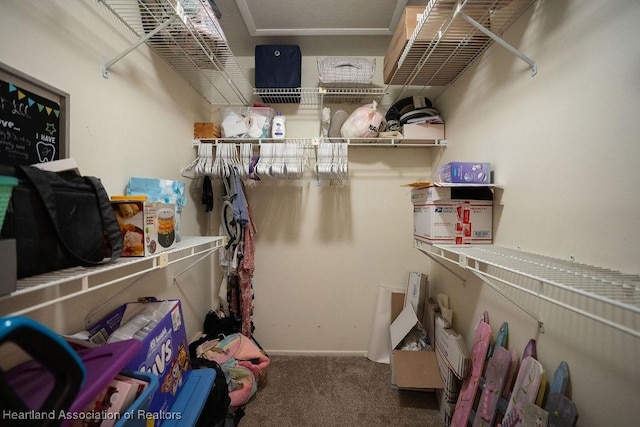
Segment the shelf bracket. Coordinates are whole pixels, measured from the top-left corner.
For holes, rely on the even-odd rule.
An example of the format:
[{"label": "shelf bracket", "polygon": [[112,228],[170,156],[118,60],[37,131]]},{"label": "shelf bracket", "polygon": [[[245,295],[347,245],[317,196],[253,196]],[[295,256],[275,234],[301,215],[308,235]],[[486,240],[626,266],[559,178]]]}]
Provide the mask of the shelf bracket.
[{"label": "shelf bracket", "polygon": [[179,277],[211,255],[217,251],[223,245],[218,245],[220,246],[213,247],[201,253],[204,254],[181,271],[173,276],[173,285],[178,285],[177,278]]},{"label": "shelf bracket", "polygon": [[181,17],[177,14],[174,14],[152,31],[148,33],[144,36],[139,39],[132,45],[117,56],[103,65],[102,74],[104,78],[108,78],[108,71],[112,66],[131,52],[136,49],[142,44],[146,42],[151,38],[171,24],[178,18]]},{"label": "shelf bracket", "polygon": [[[452,261],[447,259],[442,256],[426,250],[420,246],[415,247],[422,252],[430,258],[435,262],[448,271],[462,282],[464,288],[466,285],[466,278],[459,274],[442,261],[444,259],[450,262]],[[461,266],[461,268],[465,268]]]},{"label": "shelf bracket", "polygon": [[[522,311],[536,321],[539,334],[540,333],[544,333],[544,323],[542,320],[519,304],[507,295],[500,287],[493,283],[492,279],[502,283],[503,281],[495,277],[489,275],[474,268],[468,267],[469,270],[483,282],[488,286],[498,293],[516,307]],[[510,283],[505,285],[521,290],[525,290],[525,289]]]},{"label": "shelf bracket", "polygon": [[453,15],[458,15],[474,27],[486,35],[525,62],[531,67],[531,77],[535,76],[537,73],[537,66],[536,62],[511,45],[499,36],[483,26],[465,13],[461,11],[462,6],[459,3]]}]

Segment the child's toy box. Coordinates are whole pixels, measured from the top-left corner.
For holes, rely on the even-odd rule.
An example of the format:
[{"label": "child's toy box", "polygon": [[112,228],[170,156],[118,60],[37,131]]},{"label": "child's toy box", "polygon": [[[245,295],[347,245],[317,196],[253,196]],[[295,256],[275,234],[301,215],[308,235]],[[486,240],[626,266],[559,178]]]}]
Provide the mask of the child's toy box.
[{"label": "child's toy box", "polygon": [[183,386],[190,371],[190,365],[185,327],[179,300],[161,301],[153,299],[143,302],[127,303],[112,312],[89,329],[90,340],[98,344],[134,338],[142,342],[142,348],[123,369],[152,373],[158,376],[159,385],[149,405],[147,418],[155,420],[155,426],[159,426],[162,421],[172,418],[171,407]]}]

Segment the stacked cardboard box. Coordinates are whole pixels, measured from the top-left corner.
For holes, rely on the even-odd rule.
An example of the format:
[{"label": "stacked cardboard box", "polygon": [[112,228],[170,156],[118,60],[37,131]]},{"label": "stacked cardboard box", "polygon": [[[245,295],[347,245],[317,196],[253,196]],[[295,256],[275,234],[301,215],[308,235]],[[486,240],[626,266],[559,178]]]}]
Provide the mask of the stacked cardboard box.
[{"label": "stacked cardboard box", "polygon": [[430,297],[427,306],[427,313],[429,329],[433,331],[435,339],[435,350],[438,367],[443,383],[443,388],[438,390],[436,394],[440,405],[440,412],[444,423],[448,425],[451,421],[458,397],[462,381],[469,374],[470,366],[470,355],[462,337],[451,328],[449,323],[441,316],[439,305]]},{"label": "stacked cardboard box", "polygon": [[[413,34],[420,18],[425,10],[424,6],[407,6],[404,11],[397,26],[384,58],[383,65],[383,73],[384,83],[390,83],[398,66],[398,62],[405,48]],[[415,40],[422,41],[428,41],[434,39],[437,35],[440,28],[438,21],[433,19],[424,24],[421,30],[416,36]],[[431,12],[434,14],[450,14],[452,9],[436,8]]]},{"label": "stacked cardboard box", "polygon": [[414,237],[429,243],[458,244],[492,243],[493,193],[489,187],[479,186],[427,186],[412,189],[411,197],[414,209]]}]

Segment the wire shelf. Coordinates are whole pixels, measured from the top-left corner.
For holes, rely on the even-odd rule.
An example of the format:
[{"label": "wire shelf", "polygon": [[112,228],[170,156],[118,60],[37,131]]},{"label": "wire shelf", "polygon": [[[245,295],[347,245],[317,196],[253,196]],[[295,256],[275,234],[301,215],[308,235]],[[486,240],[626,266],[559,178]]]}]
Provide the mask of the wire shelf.
[{"label": "wire shelf", "polygon": [[325,104],[345,104],[364,103],[375,101],[379,103],[387,93],[385,88],[358,88],[336,87],[321,87],[317,88],[254,88],[253,94],[270,103],[292,103],[304,105],[317,106]]},{"label": "wire shelf", "polygon": [[[536,296],[640,338],[638,323],[623,324],[616,318],[609,318],[596,314],[592,304],[580,304],[578,300],[570,298],[560,299],[555,291],[561,290],[587,300],[601,302],[634,317],[640,314],[640,275],[628,274],[608,269],[494,245],[453,245],[431,244],[416,240],[416,248],[427,254],[471,270],[488,283],[498,282]],[[515,283],[519,277],[539,286],[528,287]]]},{"label": "wire shelf", "polygon": [[229,47],[225,36],[206,0],[136,0],[98,0],[138,39],[132,41],[132,46],[119,56],[105,65],[104,74],[120,59],[141,44],[145,43],[180,75],[202,96],[211,104],[240,105],[247,105],[252,88],[235,59]]},{"label": "wire shelf", "polygon": [[[388,83],[393,85],[414,86],[447,86],[454,82],[493,42],[491,38],[462,18],[456,11],[458,3],[447,0],[431,0],[426,7],[423,17],[418,23],[398,62],[398,67]],[[501,36],[536,0],[464,0],[459,3],[462,12],[496,35]]]},{"label": "wire shelf", "polygon": [[[0,297],[0,312],[4,311],[5,302],[11,302],[10,310],[19,310],[12,314],[19,314],[26,312],[77,296],[84,293],[120,282],[127,279],[135,278],[191,257],[209,254],[217,250],[225,244],[227,238],[220,236],[207,237],[201,236],[185,238],[170,249],[150,256],[142,257],[122,257],[110,263],[94,267],[76,267],[64,269],[29,277],[18,280],[17,290],[10,294]],[[35,305],[32,300],[21,298],[26,295],[44,290],[45,301]],[[46,292],[51,290],[54,297],[50,298],[46,297]]]},{"label": "wire shelf", "polygon": [[224,143],[249,144],[259,145],[265,143],[282,143],[291,142],[300,144],[307,148],[316,148],[320,142],[342,143],[345,142],[350,146],[357,147],[440,147],[447,145],[447,140],[434,140],[414,139],[392,138],[286,138],[282,139],[268,138],[223,138],[207,139],[203,138],[194,140],[194,145],[196,146],[202,143],[210,143],[215,144]]}]

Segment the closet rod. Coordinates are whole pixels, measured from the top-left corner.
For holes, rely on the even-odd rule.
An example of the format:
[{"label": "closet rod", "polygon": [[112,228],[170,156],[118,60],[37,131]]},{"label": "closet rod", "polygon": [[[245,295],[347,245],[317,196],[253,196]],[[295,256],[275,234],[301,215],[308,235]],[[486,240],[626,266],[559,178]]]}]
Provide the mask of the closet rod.
[{"label": "closet rod", "polygon": [[453,16],[457,14],[470,24],[483,33],[528,64],[531,68],[531,77],[535,76],[537,73],[537,66],[536,62],[511,45],[499,36],[486,28],[461,10],[462,7],[459,3]]}]

